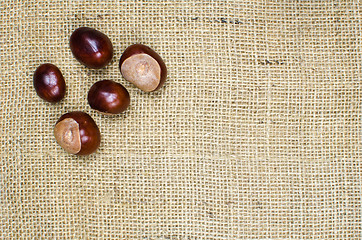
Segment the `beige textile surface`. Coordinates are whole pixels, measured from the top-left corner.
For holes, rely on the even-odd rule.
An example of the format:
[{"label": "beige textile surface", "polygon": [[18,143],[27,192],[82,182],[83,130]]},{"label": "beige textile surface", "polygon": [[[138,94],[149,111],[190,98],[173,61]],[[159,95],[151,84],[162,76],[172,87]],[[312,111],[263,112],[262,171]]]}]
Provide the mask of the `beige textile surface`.
[{"label": "beige textile surface", "polygon": [[[362,230],[361,127],[361,4],[357,1],[300,0],[220,1],[23,1],[4,0],[0,6],[1,109],[0,222],[0,239],[249,239],[253,238],[292,239],[361,239]],[[149,45],[161,55],[168,66],[169,76],[165,87],[155,93],[143,93],[122,78],[118,69],[118,60],[126,46],[137,42]],[[53,127],[59,116],[74,109],[89,112],[100,127],[103,139],[98,153],[86,158],[68,155],[57,145],[52,134]],[[103,70],[90,70],[78,63],[69,51],[68,40],[73,30],[81,26],[93,27],[109,35],[116,53],[111,64]],[[126,113],[113,117],[103,116],[90,109],[86,101],[87,91],[93,83],[102,79],[111,79],[121,83],[129,90],[132,100]],[[32,85],[32,75],[37,66],[45,62],[56,64],[64,74],[68,89],[65,100],[58,104],[47,104],[36,95]]]}]

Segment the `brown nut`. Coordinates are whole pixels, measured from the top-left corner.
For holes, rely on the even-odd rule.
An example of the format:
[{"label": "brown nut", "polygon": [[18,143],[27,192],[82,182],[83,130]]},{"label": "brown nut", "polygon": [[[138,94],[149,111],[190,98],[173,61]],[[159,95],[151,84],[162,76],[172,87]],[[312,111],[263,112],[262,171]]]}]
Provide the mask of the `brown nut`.
[{"label": "brown nut", "polygon": [[58,67],[50,63],[46,63],[39,66],[34,73],[33,78],[33,85],[39,97],[46,101],[54,103],[60,101],[64,98],[66,90],[66,84],[63,76],[61,72]]},{"label": "brown nut", "polygon": [[150,92],[155,91],[162,87],[166,79],[167,73],[167,69],[165,64],[160,56],[153,50],[147,46],[140,44],[135,44],[130,46],[125,50],[120,59],[119,66],[121,73],[126,80],[132,83],[137,87],[142,90],[146,92]]},{"label": "brown nut", "polygon": [[130,103],[130,96],[127,90],[120,84],[111,80],[103,80],[95,83],[90,89],[88,93],[88,102],[91,107],[92,108],[99,111],[103,113],[114,114],[118,114],[126,110]]},{"label": "brown nut", "polygon": [[76,59],[81,63],[89,68],[98,69],[102,68],[108,64],[111,60],[113,56],[113,48],[112,44],[110,40],[106,35],[99,31],[92,28],[82,27],[75,30],[72,34],[70,38],[70,47],[73,54]]},{"label": "brown nut", "polygon": [[57,142],[64,150],[71,154],[82,155],[88,155],[95,152],[100,145],[101,137],[100,132],[98,127],[92,118],[86,113],[78,111],[67,113],[61,116],[57,122],[54,129],[54,135]]}]

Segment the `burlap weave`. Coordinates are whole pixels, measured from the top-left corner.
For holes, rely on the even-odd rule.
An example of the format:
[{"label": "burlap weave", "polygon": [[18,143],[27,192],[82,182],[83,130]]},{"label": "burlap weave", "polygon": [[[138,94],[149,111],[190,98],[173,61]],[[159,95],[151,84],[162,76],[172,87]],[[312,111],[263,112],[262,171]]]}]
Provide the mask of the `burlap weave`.
[{"label": "burlap weave", "polygon": [[[362,57],[361,8],[359,1],[302,0],[178,1],[73,1],[2,0],[0,4],[0,72],[1,76],[0,95],[1,156],[0,175],[0,239],[281,239],[362,239],[362,234],[362,166],[361,61]],[[132,43],[142,43],[150,46],[162,56],[168,66],[169,76],[165,87],[155,93],[143,93],[122,78],[118,68],[118,61],[124,49]],[[57,145],[52,133],[55,122],[63,113],[79,109],[92,115],[99,126],[103,137],[99,152],[86,158],[68,155]],[[91,70],[78,63],[72,55],[68,43],[70,34],[79,26],[93,27],[108,35],[114,45],[115,55],[111,64],[103,70]],[[90,109],[86,101],[87,91],[93,83],[102,79],[111,79],[123,84],[131,94],[131,105],[125,114],[113,117],[103,116]],[[66,98],[59,104],[49,104],[37,97],[32,84],[32,75],[38,65],[47,62],[55,64],[62,70],[68,87]]]}]

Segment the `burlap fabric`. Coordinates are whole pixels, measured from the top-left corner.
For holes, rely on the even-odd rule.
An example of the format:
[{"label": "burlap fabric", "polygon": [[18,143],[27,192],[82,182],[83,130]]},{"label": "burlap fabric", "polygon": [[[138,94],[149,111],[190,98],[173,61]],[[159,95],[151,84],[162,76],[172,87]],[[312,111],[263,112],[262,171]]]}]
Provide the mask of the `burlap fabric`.
[{"label": "burlap fabric", "polygon": [[[22,1],[6,0],[1,2],[0,24],[1,92],[0,235],[0,239],[297,239],[361,239],[362,230],[361,123],[361,6],[358,0],[350,1],[303,0],[215,1]],[[118,68],[118,61],[124,49],[132,43],[142,43],[150,46],[162,56],[168,66],[169,76],[165,87],[155,93],[143,93],[122,78]],[[52,133],[55,122],[63,113],[80,109],[92,115],[100,128],[103,139],[98,153],[86,158],[68,155],[57,145]],[[108,35],[114,45],[115,55],[111,64],[103,70],[90,70],[76,61],[68,46],[69,35],[79,26],[93,27]],[[90,109],[86,101],[87,91],[93,83],[102,79],[111,79],[121,83],[129,90],[132,99],[130,108],[123,114],[113,117],[103,116]],[[37,97],[32,84],[32,74],[38,65],[47,62],[56,64],[63,73],[68,87],[66,98],[59,104],[49,104]]]}]

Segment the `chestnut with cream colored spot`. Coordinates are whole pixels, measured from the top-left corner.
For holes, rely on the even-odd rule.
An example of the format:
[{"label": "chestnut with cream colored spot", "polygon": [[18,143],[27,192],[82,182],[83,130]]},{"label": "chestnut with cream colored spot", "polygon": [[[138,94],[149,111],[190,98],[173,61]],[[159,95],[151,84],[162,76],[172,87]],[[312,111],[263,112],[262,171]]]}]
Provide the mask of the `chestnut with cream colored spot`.
[{"label": "chestnut with cream colored spot", "polygon": [[137,54],[130,57],[124,61],[121,67],[121,71],[125,79],[132,83],[136,86],[144,91],[149,92],[153,91],[157,88],[160,83],[161,69],[157,61],[150,56],[146,54]]},{"label": "chestnut with cream colored spot", "polygon": [[165,64],[161,57],[154,51],[150,48],[144,45],[140,44],[135,44],[128,47],[124,52],[121,57],[119,65],[122,76],[128,81],[132,83],[137,87],[142,90],[146,92],[150,92],[155,91],[162,87],[166,79],[167,75],[167,69]]},{"label": "chestnut with cream colored spot", "polygon": [[77,122],[73,119],[71,118],[67,118],[57,123],[54,129],[54,135],[58,144],[66,151],[71,154],[77,154],[81,149],[81,142],[79,132],[79,126]]},{"label": "chestnut with cream colored spot", "polygon": [[86,113],[77,111],[75,112],[70,112],[60,117],[54,129],[54,135],[59,145],[66,151],[71,154],[82,155],[88,155],[95,152],[100,145],[101,137],[100,132],[98,127],[92,118]]}]

